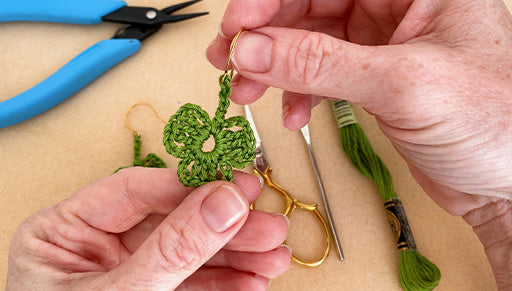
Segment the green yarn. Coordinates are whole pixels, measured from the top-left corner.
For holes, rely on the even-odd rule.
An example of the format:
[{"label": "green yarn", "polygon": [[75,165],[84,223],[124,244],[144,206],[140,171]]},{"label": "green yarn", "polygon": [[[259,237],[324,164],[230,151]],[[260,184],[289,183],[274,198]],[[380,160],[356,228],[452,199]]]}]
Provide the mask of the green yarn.
[{"label": "green yarn", "polygon": [[407,249],[400,252],[399,280],[404,290],[415,291],[432,290],[437,286],[441,277],[441,274],[437,266],[427,259],[416,250]]},{"label": "green yarn", "polygon": [[338,123],[341,143],[344,151],[355,168],[363,175],[374,181],[378,189],[379,194],[385,203],[386,211],[392,227],[400,254],[399,279],[402,288],[407,291],[422,291],[431,290],[437,286],[441,277],[441,274],[437,266],[423,256],[418,252],[408,223],[402,206],[394,189],[391,174],[386,166],[374,151],[362,128],[357,122],[350,105],[347,101],[334,101],[333,106]]},{"label": "green yarn", "polygon": [[163,160],[155,154],[153,153],[149,153],[145,158],[141,159],[141,136],[138,134],[134,134],[134,160],[132,166],[118,168],[115,172],[117,172],[122,169],[130,167],[140,166],[145,167],[162,168],[166,168],[167,166]]},{"label": "green yarn", "polygon": [[390,172],[380,158],[374,151],[359,123],[355,123],[342,127],[340,130],[340,137],[343,149],[349,159],[356,169],[363,175],[373,180],[383,201],[395,198],[397,198],[397,194],[395,193]]},{"label": "green yarn", "polygon": [[[217,180],[220,172],[220,178],[227,181],[233,181],[233,168],[241,169],[251,163],[255,156],[255,139],[249,123],[241,116],[236,116],[225,119],[225,115],[230,104],[229,97],[231,90],[230,82],[232,78],[226,73],[219,77],[219,84],[221,88],[219,95],[219,104],[213,119],[198,105],[188,103],[179,108],[177,112],[171,116],[164,129],[163,142],[168,153],[180,159],[177,170],[179,179],[184,186],[196,187],[209,182]],[[212,137],[216,143],[212,151],[203,151],[203,144]]]}]

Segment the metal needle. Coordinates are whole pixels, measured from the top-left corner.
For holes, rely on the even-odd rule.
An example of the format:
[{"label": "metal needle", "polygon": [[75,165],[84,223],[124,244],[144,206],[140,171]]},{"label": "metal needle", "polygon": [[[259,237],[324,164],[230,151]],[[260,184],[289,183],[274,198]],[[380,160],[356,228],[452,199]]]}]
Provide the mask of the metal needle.
[{"label": "metal needle", "polygon": [[320,174],[318,168],[316,161],[311,143],[309,128],[307,124],[301,129],[302,135],[306,143],[310,159],[313,166],[314,173],[321,195],[325,210],[327,215],[328,221],[329,226],[335,243],[340,260],[344,259],[342,251],[341,246],[334,223],[332,217],[329,205]]}]

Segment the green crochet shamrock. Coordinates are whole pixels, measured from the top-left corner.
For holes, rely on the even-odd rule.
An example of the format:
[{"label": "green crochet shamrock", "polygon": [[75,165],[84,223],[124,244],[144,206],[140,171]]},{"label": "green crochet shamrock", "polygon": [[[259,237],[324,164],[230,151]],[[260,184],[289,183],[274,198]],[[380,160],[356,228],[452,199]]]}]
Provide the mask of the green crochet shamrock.
[{"label": "green crochet shamrock", "polygon": [[[182,160],[178,164],[178,176],[182,184],[191,187],[195,187],[218,179],[218,171],[222,180],[233,181],[233,167],[241,169],[251,163],[255,156],[255,139],[249,123],[241,116],[236,116],[225,119],[225,114],[230,103],[229,98],[231,91],[230,83],[231,77],[226,73],[219,77],[220,90],[219,95],[219,105],[213,119],[198,105],[188,103],[184,105],[171,117],[164,129],[163,142],[168,153]],[[210,151],[203,151],[203,145],[211,136],[215,140],[215,147]]]}]

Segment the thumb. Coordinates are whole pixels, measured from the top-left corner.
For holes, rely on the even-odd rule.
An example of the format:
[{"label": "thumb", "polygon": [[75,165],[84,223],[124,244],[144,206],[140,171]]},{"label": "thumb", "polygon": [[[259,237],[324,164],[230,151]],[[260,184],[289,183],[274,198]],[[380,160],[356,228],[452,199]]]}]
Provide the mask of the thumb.
[{"label": "thumb", "polygon": [[400,71],[396,66],[400,59],[404,59],[404,46],[395,45],[392,50],[387,46],[364,46],[337,39],[326,34],[295,29],[272,27],[265,27],[241,33],[233,53],[232,60],[238,72],[246,78],[267,85],[298,93],[343,99],[362,104],[368,102],[372,96],[387,97],[385,93],[396,94],[396,86],[402,83],[392,81],[400,78]]},{"label": "thumb", "polygon": [[159,226],[148,238],[140,248],[122,265],[115,269],[112,282],[116,282],[116,288],[124,289],[165,290],[172,290],[198,269],[225,245],[238,231],[244,223],[249,212],[249,203],[240,189],[233,184],[220,181],[206,184],[192,192]]}]

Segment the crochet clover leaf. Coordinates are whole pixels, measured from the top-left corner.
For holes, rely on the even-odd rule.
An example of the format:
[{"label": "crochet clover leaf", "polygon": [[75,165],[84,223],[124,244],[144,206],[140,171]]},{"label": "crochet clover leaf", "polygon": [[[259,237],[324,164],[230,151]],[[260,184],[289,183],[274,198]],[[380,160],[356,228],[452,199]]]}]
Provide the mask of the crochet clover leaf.
[{"label": "crochet clover leaf", "polygon": [[[227,181],[233,181],[233,168],[241,169],[251,163],[255,156],[255,139],[249,123],[242,116],[236,116],[225,119],[225,114],[230,103],[229,98],[231,91],[230,83],[231,79],[228,74],[222,74],[219,79],[220,90],[219,95],[219,104],[213,119],[198,105],[188,103],[184,105],[171,117],[164,129],[164,144],[168,153],[182,160],[178,164],[178,176],[182,184],[191,187],[195,187],[218,179],[220,174],[220,178]],[[214,148],[209,151],[203,149],[205,142],[213,138],[215,144]]]}]

